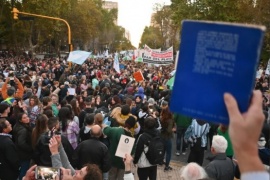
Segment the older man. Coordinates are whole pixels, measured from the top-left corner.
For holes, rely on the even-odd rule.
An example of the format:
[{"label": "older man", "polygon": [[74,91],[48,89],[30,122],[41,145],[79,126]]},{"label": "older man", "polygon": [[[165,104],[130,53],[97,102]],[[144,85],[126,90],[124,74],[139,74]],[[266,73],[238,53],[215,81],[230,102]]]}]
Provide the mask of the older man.
[{"label": "older man", "polygon": [[207,179],[208,177],[204,169],[196,163],[194,163],[192,162],[181,168],[181,174],[180,176],[182,180],[194,180],[203,179]]},{"label": "older man", "polygon": [[234,165],[231,159],[226,156],[226,152],[225,154],[228,145],[227,140],[222,136],[217,135],[213,137],[211,151],[211,153],[214,155],[208,159],[211,161],[205,168],[206,171],[209,177],[218,180],[233,180],[234,178]]}]

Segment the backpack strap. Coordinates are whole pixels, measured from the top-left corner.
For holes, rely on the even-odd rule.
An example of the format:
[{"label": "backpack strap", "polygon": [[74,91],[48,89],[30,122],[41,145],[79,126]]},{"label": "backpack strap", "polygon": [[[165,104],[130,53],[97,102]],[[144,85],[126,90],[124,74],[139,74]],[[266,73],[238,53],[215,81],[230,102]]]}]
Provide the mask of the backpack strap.
[{"label": "backpack strap", "polygon": [[202,137],[205,132],[207,128],[207,123],[206,126],[200,137]]}]

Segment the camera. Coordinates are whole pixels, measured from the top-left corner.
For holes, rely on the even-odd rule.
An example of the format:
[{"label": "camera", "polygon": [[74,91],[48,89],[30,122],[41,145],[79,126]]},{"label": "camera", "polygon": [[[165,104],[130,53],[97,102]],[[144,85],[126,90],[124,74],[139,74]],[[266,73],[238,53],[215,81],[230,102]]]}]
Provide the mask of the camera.
[{"label": "camera", "polygon": [[36,180],[55,180],[57,175],[61,180],[60,176],[61,176],[60,168],[47,167],[41,166],[37,166],[35,169],[35,176]]}]

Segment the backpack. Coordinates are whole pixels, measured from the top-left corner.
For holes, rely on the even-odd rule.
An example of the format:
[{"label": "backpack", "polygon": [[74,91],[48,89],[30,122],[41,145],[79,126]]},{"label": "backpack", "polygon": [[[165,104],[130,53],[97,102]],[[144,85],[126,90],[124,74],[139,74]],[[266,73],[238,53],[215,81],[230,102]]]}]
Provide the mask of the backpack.
[{"label": "backpack", "polygon": [[144,151],[145,154],[147,159],[148,159],[149,163],[153,165],[159,164],[163,162],[165,153],[165,148],[164,143],[160,136],[151,137],[149,134],[145,133],[142,133],[149,138],[146,145],[148,146],[148,151],[146,152]]}]

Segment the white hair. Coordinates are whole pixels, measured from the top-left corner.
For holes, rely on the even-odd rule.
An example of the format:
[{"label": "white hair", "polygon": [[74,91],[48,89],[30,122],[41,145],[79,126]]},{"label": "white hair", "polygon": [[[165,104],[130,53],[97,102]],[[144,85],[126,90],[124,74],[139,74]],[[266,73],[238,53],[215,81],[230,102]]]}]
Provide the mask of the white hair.
[{"label": "white hair", "polygon": [[216,136],[213,136],[212,144],[212,148],[214,148],[215,152],[218,153],[225,153],[228,145],[227,141],[224,137],[219,135],[214,135]]},{"label": "white hair", "polygon": [[208,178],[207,174],[203,168],[196,163],[190,163],[186,165],[187,166],[182,167],[180,171],[181,175],[180,175],[182,180],[196,180],[201,179]]}]

